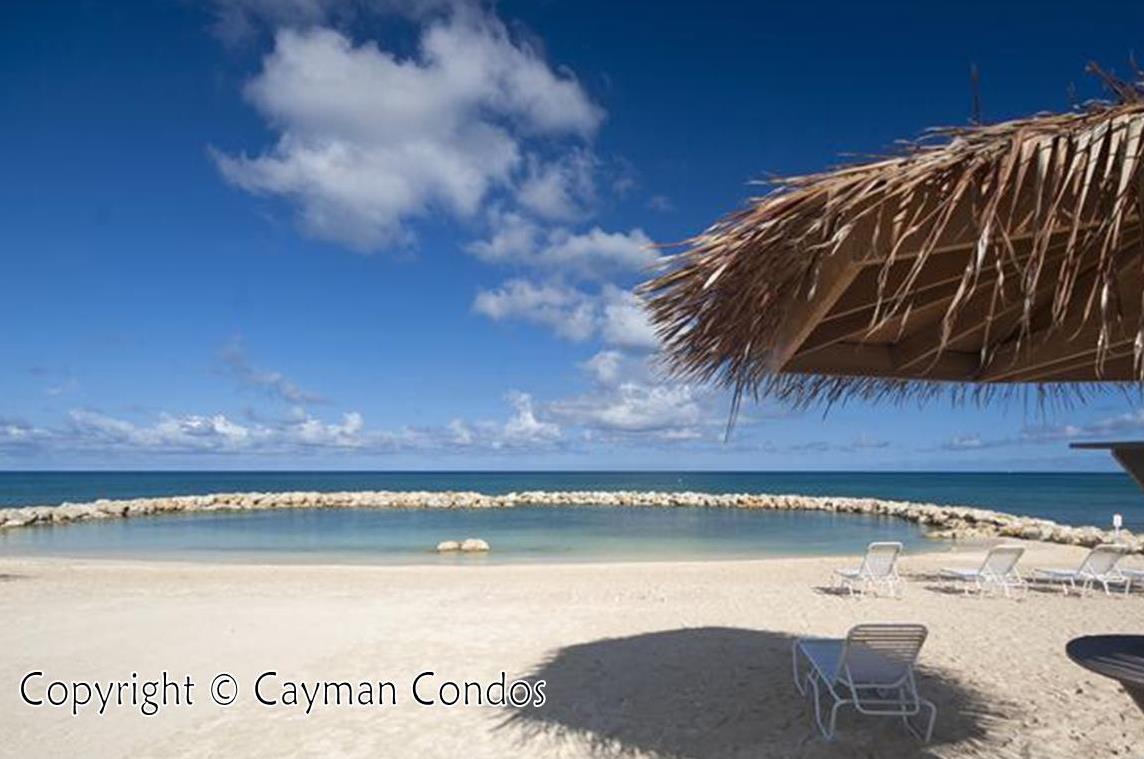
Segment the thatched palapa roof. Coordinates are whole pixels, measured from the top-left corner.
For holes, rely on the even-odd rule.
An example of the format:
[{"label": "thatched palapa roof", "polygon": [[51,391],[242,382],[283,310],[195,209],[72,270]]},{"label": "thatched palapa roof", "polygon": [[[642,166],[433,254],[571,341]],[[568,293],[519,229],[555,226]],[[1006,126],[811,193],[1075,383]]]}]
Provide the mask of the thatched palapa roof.
[{"label": "thatched palapa roof", "polygon": [[1082,111],[972,127],[935,130],[898,156],[833,171],[771,182],[774,189],[687,242],[685,251],[670,257],[668,270],[642,288],[672,368],[686,377],[725,384],[737,390],[800,404],[860,397],[865,399],[927,397],[946,391],[983,397],[1027,383],[1061,394],[1081,395],[1096,382],[1139,383],[1144,375],[1144,155],[1144,92],[1122,84],[1118,103],[1092,105]]}]

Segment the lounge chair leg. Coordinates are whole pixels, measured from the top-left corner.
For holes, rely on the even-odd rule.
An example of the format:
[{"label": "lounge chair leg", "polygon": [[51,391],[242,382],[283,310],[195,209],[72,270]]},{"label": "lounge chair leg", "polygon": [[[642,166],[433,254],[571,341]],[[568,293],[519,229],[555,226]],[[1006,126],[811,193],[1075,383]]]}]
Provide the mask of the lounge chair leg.
[{"label": "lounge chair leg", "polygon": [[926,728],[923,736],[919,736],[925,744],[931,742],[934,726],[936,721],[937,709],[935,704],[927,700],[919,699],[919,704],[929,710],[929,718],[926,724]]},{"label": "lounge chair leg", "polygon": [[800,682],[798,662],[799,660],[799,644],[797,640],[792,647],[792,672],[795,686],[799,693],[804,696],[806,695],[806,684]]},{"label": "lounge chair leg", "polygon": [[823,723],[821,711],[821,707],[820,694],[816,676],[813,673],[807,678],[813,692],[815,720],[820,731],[825,738],[829,740],[831,735],[827,730]]},{"label": "lounge chair leg", "polygon": [[829,724],[829,730],[824,734],[827,740],[833,740],[835,732],[837,714],[839,709],[842,705],[842,702],[836,701],[832,707]]}]

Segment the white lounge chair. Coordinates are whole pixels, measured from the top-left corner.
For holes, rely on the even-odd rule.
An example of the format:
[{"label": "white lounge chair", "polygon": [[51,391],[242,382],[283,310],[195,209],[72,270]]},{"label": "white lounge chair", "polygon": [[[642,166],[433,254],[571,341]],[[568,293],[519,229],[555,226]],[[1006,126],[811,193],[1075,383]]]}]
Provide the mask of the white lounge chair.
[{"label": "white lounge chair", "polygon": [[1085,558],[1077,569],[1055,568],[1039,568],[1034,570],[1034,578],[1051,583],[1059,583],[1062,591],[1066,593],[1079,589],[1082,594],[1087,593],[1095,584],[1100,584],[1108,596],[1112,593],[1110,584],[1123,584],[1125,594],[1130,589],[1130,580],[1117,568],[1117,564],[1128,552],[1128,546],[1114,544],[1107,544],[1094,547]]},{"label": "white lounge chair", "polygon": [[[851,628],[845,639],[800,638],[793,644],[792,663],[795,686],[804,697],[809,690],[813,695],[816,723],[826,740],[833,739],[838,709],[850,704],[861,714],[879,716],[898,716],[915,736],[926,742],[930,741],[937,712],[936,705],[918,695],[914,674],[917,657],[927,636],[927,627],[919,624],[863,624]],[[924,730],[918,731],[909,719],[928,709]],[[823,715],[828,707],[829,716]]]},{"label": "white lounge chair", "polygon": [[1134,583],[1144,585],[1144,570],[1132,568],[1133,569],[1122,569],[1118,568],[1120,572],[1126,578],[1126,583],[1125,594],[1131,593],[1131,588]]},{"label": "white lounge chair", "polygon": [[963,581],[966,594],[974,590],[981,593],[997,590],[1001,590],[1006,597],[1010,597],[1013,591],[1020,590],[1027,593],[1028,585],[1016,567],[1025,550],[1024,546],[1014,545],[998,545],[990,549],[980,567],[976,569],[962,569],[944,568],[940,570],[941,577]]},{"label": "white lounge chair", "polygon": [[898,542],[874,542],[869,544],[861,565],[856,569],[840,569],[834,571],[836,587],[847,588],[851,595],[884,588],[890,595],[899,596],[903,588],[903,582],[897,571],[897,560],[902,550],[902,544]]}]

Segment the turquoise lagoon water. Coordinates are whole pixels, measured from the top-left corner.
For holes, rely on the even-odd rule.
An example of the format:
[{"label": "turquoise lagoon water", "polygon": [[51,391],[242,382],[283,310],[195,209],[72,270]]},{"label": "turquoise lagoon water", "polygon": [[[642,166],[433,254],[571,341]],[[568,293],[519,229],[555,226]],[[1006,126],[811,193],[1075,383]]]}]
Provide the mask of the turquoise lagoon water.
[{"label": "turquoise lagoon water", "polygon": [[[389,563],[440,563],[574,561],[735,558],[783,555],[822,555],[852,553],[874,540],[901,540],[912,548],[933,547],[917,526],[893,519],[810,512],[752,512],[734,509],[604,507],[590,505],[473,510],[375,509],[314,509],[186,514],[26,528],[0,532],[0,554],[39,554],[83,557],[156,558],[286,562]],[[440,540],[470,537],[485,538],[495,549],[487,556],[453,555],[438,556],[432,549]]]},{"label": "turquoise lagoon water", "polygon": [[[332,509],[186,514],[10,530],[0,534],[0,554],[339,562],[479,562],[683,559],[856,553],[872,540],[899,539],[915,550],[931,545],[918,526],[891,519],[810,512],[763,512],[716,509],[611,508],[586,504],[575,507],[526,507],[498,510],[376,510]],[[539,472],[259,472],[28,473],[1,472],[0,505],[54,504],[97,499],[239,491],[472,490],[493,494],[525,490],[681,490],[863,496],[979,506],[1075,524],[1109,524],[1112,513],[1122,513],[1129,529],[1144,529],[1144,497],[1128,477],[1118,473],[890,473]],[[430,550],[439,540],[481,536],[495,547],[489,557],[438,557]]]}]

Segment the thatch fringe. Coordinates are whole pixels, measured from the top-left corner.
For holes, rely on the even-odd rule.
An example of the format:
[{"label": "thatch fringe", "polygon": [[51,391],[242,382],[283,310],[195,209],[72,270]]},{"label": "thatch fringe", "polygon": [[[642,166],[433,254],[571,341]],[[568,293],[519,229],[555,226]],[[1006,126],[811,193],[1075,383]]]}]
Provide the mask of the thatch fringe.
[{"label": "thatch fringe", "polygon": [[[949,392],[961,400],[985,401],[1022,392],[966,377],[964,386],[928,379],[923,365],[911,379],[783,373],[785,316],[812,301],[833,258],[848,254],[878,268],[876,302],[870,333],[892,322],[906,324],[914,297],[913,285],[934,256],[955,246],[967,253],[961,280],[941,319],[938,355],[946,349],[965,303],[989,287],[988,322],[1003,307],[1021,304],[1020,322],[1007,335],[985,336],[981,367],[997,359],[996,344],[1023,347],[1037,329],[1037,338],[1073,339],[1082,328],[1098,324],[1094,361],[1097,380],[1111,357],[1127,362],[1122,334],[1129,319],[1135,332],[1131,376],[1108,377],[1136,385],[1144,376],[1144,292],[1139,303],[1120,303],[1115,279],[1127,264],[1144,268],[1144,92],[1109,78],[1120,102],[1090,104],[1076,113],[1040,116],[991,125],[935,129],[894,157],[806,176],[768,181],[772,189],[684,244],[685,250],[666,259],[667,270],[641,288],[673,371],[689,379],[715,382],[752,395],[772,397],[797,405],[845,400],[925,399]],[[1099,385],[1046,383],[1036,387],[1036,396],[1065,402],[1082,399]],[[1041,304],[1046,288],[1052,291],[1047,329]],[[905,266],[907,276],[890,279]]]}]

